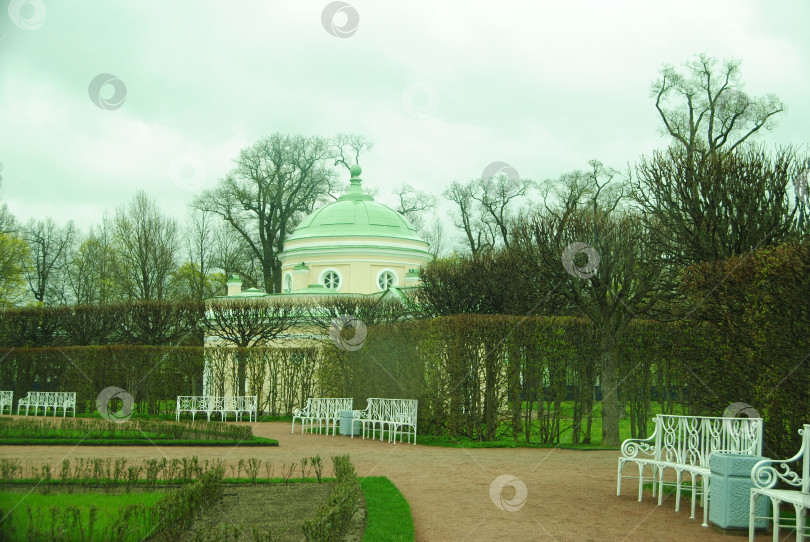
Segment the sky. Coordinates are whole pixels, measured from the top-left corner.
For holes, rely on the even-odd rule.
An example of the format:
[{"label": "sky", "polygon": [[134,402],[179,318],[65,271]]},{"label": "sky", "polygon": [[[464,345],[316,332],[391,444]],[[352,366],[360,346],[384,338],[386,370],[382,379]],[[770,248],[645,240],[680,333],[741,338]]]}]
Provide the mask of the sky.
[{"label": "sky", "polygon": [[740,60],[745,90],[753,96],[776,93],[788,107],[775,129],[760,138],[769,144],[808,145],[810,110],[810,2],[805,0],[621,1],[522,2],[332,1],[83,1],[11,0],[0,14],[0,161],[4,166],[0,198],[20,220],[51,216],[59,222],[72,220],[85,229],[142,190],[156,198],[165,212],[182,219],[194,197],[229,171],[239,150],[274,132],[328,136],[341,132],[362,134],[376,144],[360,158],[364,182],[378,190],[377,200],[393,205],[393,190],[404,183],[439,195],[453,180],[466,181],[479,176],[494,161],[511,165],[523,178],[552,179],[597,159],[620,170],[667,143],[649,91],[663,64],[680,65],[697,53]]}]

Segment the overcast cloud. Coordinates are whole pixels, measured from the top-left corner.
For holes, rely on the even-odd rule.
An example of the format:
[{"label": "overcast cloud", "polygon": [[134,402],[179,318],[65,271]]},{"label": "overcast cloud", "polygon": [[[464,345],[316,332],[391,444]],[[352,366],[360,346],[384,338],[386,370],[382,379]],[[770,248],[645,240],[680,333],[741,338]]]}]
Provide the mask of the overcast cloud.
[{"label": "overcast cloud", "polygon": [[[0,197],[20,219],[52,217],[89,226],[141,189],[156,197],[165,211],[182,218],[191,199],[228,171],[239,149],[272,132],[330,135],[340,132],[363,133],[376,147],[361,158],[366,183],[380,188],[378,199],[392,204],[391,191],[404,182],[438,194],[454,180],[469,181],[493,161],[508,162],[524,177],[542,180],[582,167],[593,157],[619,169],[666,143],[648,90],[663,63],[681,64],[696,53],[741,60],[746,90],[753,95],[776,93],[788,107],[776,128],[761,138],[773,144],[808,144],[810,80],[809,3],[805,0],[755,1],[750,0],[657,2],[438,2],[350,0],[350,6],[335,15],[336,34],[344,27],[349,36],[335,37],[321,23],[328,1],[203,2],[199,1],[61,2],[13,0],[0,16],[0,158],[5,167]],[[99,74],[112,74],[124,84],[116,96],[113,83],[101,86],[102,108],[91,100],[88,87]]]}]

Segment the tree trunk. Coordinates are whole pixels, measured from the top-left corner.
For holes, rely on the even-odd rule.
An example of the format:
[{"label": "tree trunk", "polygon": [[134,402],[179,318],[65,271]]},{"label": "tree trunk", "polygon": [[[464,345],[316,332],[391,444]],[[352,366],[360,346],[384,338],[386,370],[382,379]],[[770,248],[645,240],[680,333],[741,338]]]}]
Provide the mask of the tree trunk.
[{"label": "tree trunk", "polygon": [[619,436],[619,420],[620,414],[618,396],[618,349],[617,340],[612,329],[604,325],[600,342],[601,362],[601,376],[600,380],[602,392],[602,445],[615,446],[620,445]]}]

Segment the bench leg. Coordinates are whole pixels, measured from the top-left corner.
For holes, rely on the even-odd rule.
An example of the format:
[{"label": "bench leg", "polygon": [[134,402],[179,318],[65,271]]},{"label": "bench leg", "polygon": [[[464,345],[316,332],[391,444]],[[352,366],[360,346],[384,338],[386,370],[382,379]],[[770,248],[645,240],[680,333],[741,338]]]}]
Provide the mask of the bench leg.
[{"label": "bench leg", "polygon": [[779,542],[780,524],[780,510],[781,502],[777,499],[771,498],[771,501],[773,513],[773,542]]},{"label": "bench leg", "polygon": [[805,510],[802,506],[798,504],[794,504],[794,508],[796,513],[796,542],[803,542],[805,538],[804,534],[805,528],[804,514]]},{"label": "bench leg", "polygon": [[679,512],[681,496],[681,492],[683,472],[680,470],[676,470],[676,501],[675,512]]},{"label": "bench leg", "polygon": [[710,486],[710,478],[703,476],[702,478],[701,476],[702,490],[703,520],[702,527],[709,527],[708,520],[708,509],[709,503],[708,498]]},{"label": "bench leg", "polygon": [[697,490],[696,476],[693,474],[691,474],[691,500],[690,519],[695,519],[695,515]]},{"label": "bench leg", "polygon": [[658,503],[659,507],[662,503],[663,497],[664,479],[663,481],[664,475],[664,469],[663,465],[658,467],[659,484]]},{"label": "bench leg", "polygon": [[750,491],[749,518],[749,542],[755,542],[755,513],[757,506],[758,494],[754,491]]},{"label": "bench leg", "polygon": [[621,496],[621,489],[622,473],[624,465],[624,460],[623,462],[621,458],[618,460],[617,481],[617,493],[616,491],[617,496]]}]

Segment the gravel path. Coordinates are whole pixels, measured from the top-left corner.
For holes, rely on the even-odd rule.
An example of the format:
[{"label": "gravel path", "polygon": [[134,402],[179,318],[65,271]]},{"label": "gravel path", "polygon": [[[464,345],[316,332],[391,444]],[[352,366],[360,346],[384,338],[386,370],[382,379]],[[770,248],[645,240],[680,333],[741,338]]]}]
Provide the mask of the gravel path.
[{"label": "gravel path", "polygon": [[[507,540],[511,542],[547,540],[574,541],[654,540],[659,541],[736,541],[701,525],[702,510],[697,510],[698,519],[690,520],[688,501],[683,500],[681,512],[675,513],[673,498],[666,499],[660,508],[648,494],[642,504],[636,501],[632,480],[627,480],[622,497],[615,496],[617,451],[579,451],[548,449],[455,449],[397,444],[337,436],[290,434],[289,423],[254,423],[254,434],[280,440],[279,448],[98,447],[54,447],[50,446],[0,447],[0,457],[17,457],[35,464],[50,462],[56,469],[64,458],[85,457],[125,457],[134,460],[165,456],[169,458],[196,455],[201,459],[223,458],[228,462],[255,456],[280,464],[319,454],[331,468],[330,456],[350,454],[359,475],[385,475],[395,483],[411,505],[418,541],[474,541]],[[526,486],[525,496],[508,484],[491,499],[490,490],[494,481],[505,474],[504,483],[515,478]],[[757,540],[771,540],[764,533]]]}]

